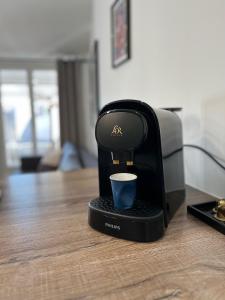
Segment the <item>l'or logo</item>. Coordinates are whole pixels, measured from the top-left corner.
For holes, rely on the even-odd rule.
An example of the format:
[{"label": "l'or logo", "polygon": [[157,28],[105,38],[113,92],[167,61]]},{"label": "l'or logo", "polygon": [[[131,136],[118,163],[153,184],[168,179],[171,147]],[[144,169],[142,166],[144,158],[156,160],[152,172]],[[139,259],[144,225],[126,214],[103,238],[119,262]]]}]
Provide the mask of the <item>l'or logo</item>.
[{"label": "l'or logo", "polygon": [[113,128],[111,135],[114,136],[122,136],[123,134],[121,127],[117,125],[116,124]]}]

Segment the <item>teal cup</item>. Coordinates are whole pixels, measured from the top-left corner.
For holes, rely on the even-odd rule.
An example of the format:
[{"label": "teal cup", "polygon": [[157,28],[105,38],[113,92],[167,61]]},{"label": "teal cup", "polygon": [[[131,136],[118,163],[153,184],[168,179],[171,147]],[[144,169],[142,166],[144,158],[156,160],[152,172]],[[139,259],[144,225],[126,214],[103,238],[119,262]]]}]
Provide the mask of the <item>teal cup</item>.
[{"label": "teal cup", "polygon": [[128,209],[133,207],[135,199],[136,199],[136,189],[137,175],[129,173],[115,173],[117,174],[112,174],[110,177],[112,192],[113,196],[114,208],[120,209],[123,210]]}]

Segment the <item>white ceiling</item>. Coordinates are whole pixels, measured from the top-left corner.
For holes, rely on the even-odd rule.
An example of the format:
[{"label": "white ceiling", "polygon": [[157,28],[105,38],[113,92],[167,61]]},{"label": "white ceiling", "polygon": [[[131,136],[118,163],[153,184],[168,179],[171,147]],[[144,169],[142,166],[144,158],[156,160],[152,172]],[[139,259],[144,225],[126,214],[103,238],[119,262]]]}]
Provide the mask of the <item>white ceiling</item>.
[{"label": "white ceiling", "polygon": [[91,0],[0,0],[0,58],[6,58],[11,57],[16,58],[39,57],[37,58],[55,56],[63,54],[76,55],[82,55],[86,53],[88,48],[91,24]]}]

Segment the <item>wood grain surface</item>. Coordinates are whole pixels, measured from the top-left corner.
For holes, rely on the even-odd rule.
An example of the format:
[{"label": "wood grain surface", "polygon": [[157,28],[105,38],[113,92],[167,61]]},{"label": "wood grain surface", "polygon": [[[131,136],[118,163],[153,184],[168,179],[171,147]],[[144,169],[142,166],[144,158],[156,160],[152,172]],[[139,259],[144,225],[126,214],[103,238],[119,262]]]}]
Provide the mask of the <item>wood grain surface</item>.
[{"label": "wood grain surface", "polygon": [[[116,239],[93,230],[87,225],[87,203],[98,194],[97,171],[89,169],[65,174],[58,172],[30,175],[13,176],[8,179],[3,188],[4,195],[0,203],[0,299],[6,300],[21,299],[99,299],[195,299],[225,299],[225,240],[223,235],[191,216],[187,215],[185,205],[181,206],[169,226],[163,239],[153,243],[138,243]],[[194,203],[211,200],[212,198],[189,187],[187,195],[187,202]]]}]

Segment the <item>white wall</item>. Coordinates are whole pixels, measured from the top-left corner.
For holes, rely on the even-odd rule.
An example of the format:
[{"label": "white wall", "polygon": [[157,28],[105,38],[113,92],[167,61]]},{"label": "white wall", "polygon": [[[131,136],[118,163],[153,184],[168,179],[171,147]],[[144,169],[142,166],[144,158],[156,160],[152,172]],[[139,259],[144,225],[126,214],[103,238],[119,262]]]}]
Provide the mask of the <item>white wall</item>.
[{"label": "white wall", "polygon": [[[225,1],[221,0],[131,0],[131,60],[117,69],[111,69],[110,18],[110,6],[113,1],[95,0],[93,16],[93,37],[100,41],[100,71],[101,85],[100,90],[101,106],[112,100],[127,98],[140,99],[145,101],[154,107],[167,106],[183,106],[182,116],[184,128],[184,142],[201,145],[219,156],[225,160]],[[225,172],[223,171],[197,150],[185,149],[185,160],[186,182],[200,189],[219,196],[225,196]]]}]

